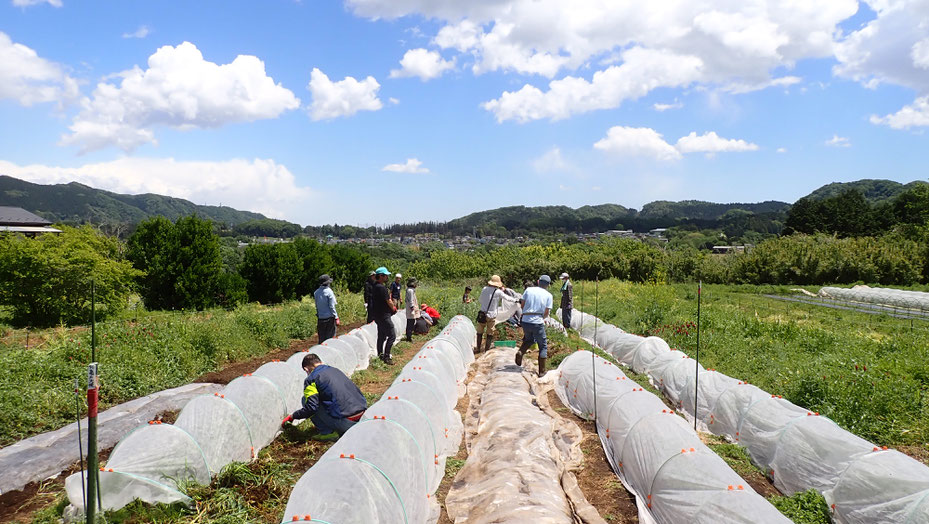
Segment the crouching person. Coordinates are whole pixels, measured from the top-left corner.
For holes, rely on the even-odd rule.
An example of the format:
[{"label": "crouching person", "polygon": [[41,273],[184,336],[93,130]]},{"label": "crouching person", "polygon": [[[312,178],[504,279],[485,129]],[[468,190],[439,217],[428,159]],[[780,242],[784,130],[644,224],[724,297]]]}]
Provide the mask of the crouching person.
[{"label": "crouching person", "polygon": [[302,400],[302,407],[284,419],[282,426],[294,420],[310,418],[318,430],[314,440],[336,440],[351,427],[360,420],[367,407],[366,399],[358,387],[342,372],[336,368],[323,364],[317,354],[311,353],[303,358],[302,367],[308,374],[304,382],[304,394]]}]

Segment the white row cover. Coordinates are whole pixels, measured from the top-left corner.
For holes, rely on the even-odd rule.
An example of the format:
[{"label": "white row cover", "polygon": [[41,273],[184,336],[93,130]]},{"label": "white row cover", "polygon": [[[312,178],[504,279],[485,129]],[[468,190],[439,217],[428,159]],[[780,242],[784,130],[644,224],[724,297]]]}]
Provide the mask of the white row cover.
[{"label": "white row cover", "polygon": [[830,420],[748,383],[702,367],[681,351],[673,349],[660,337],[643,337],[627,333],[590,315],[574,312],[572,327],[605,351],[636,372],[645,374],[677,407],[692,419],[695,415],[701,428],[722,436],[745,447],[753,461],[766,472],[780,492],[791,494],[813,488],[823,493],[832,510],[835,521],[842,524],[929,522],[929,467],[897,451],[882,449],[846,431]]},{"label": "white row cover", "polygon": [[665,523],[790,523],[788,519],[757,493],[717,455],[703,444],[699,437],[683,418],[679,417],[657,397],[642,388],[609,362],[586,351],[578,351],[566,358],[559,367],[557,394],[563,403],[579,415],[589,419],[596,412],[598,433],[609,461],[626,487],[636,495],[641,521]]},{"label": "white row cover", "polygon": [[[102,508],[106,510],[118,510],[137,498],[150,503],[190,502],[189,498],[179,490],[178,485],[186,480],[205,485],[230,462],[248,462],[278,434],[282,419],[300,407],[305,373],[302,368],[303,357],[310,352],[317,353],[323,362],[339,369],[350,376],[355,370],[367,368],[370,356],[375,353],[376,328],[371,324],[291,356],[286,362],[267,362],[254,372],[235,379],[217,393],[194,397],[183,407],[174,424],[151,423],[136,428],[121,439],[112,452],[106,465],[99,473]],[[84,506],[81,473],[75,473],[66,479],[65,486],[70,503],[82,511]]]},{"label": "white row cover", "polygon": [[822,287],[819,292],[819,296],[829,298],[847,301],[896,307],[906,309],[929,311],[929,293],[916,291],[903,290],[888,288],[872,288],[868,286],[861,285],[850,288]]},{"label": "white row cover", "polygon": [[302,476],[293,489],[282,522],[304,521],[349,524],[389,524],[434,522],[438,517],[439,506],[434,496],[445,470],[446,457],[457,452],[463,433],[461,416],[453,409],[464,390],[460,387],[474,358],[476,331],[471,321],[464,316],[455,316],[439,336],[426,343],[406,366],[378,402],[369,407],[360,422],[351,428]]}]

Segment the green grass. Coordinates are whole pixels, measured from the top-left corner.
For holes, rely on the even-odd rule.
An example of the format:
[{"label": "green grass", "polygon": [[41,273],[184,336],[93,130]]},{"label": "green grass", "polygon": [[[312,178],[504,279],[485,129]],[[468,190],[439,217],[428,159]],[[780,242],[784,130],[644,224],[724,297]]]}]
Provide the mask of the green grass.
[{"label": "green grass", "polygon": [[[292,339],[305,339],[315,334],[315,308],[311,302],[291,302],[273,307],[249,305],[230,311],[219,309],[198,313],[162,312],[140,315],[137,320],[128,319],[97,324],[96,358],[100,365],[102,409],[161,390],[186,384],[200,375],[220,368],[223,364],[265,354],[275,348],[286,347]],[[75,416],[74,379],[85,377],[87,364],[91,361],[91,329],[60,327],[31,333],[32,342],[27,350],[24,346],[25,337],[9,336],[0,343],[0,418],[0,447],[26,437],[59,428],[73,421]],[[362,318],[351,304],[362,301],[358,295],[342,295],[339,305],[346,304],[340,314],[346,323]]]},{"label": "green grass", "polygon": [[797,493],[791,496],[776,496],[768,499],[780,512],[797,524],[831,524],[830,511],[823,496],[814,489]]},{"label": "green grass", "polygon": [[466,461],[461,459],[449,458],[446,461],[445,477],[450,479],[454,478],[464,465]]}]

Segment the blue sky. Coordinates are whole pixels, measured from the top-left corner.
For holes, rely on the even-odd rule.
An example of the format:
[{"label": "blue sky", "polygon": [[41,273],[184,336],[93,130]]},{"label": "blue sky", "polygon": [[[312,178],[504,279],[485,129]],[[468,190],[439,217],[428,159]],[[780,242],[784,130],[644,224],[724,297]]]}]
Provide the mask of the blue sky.
[{"label": "blue sky", "polygon": [[925,179],[929,148],[924,131],[929,124],[929,1],[825,0],[818,2],[662,1],[648,4],[597,0],[432,0],[79,2],[75,0],[0,0],[0,173],[41,183],[78,182],[123,193],[153,192],[256,211],[304,224],[340,223],[367,224],[449,219],[477,210],[513,205],[616,203],[637,208],[652,200],[700,199],[721,202],[792,201],[829,182],[864,178]]}]

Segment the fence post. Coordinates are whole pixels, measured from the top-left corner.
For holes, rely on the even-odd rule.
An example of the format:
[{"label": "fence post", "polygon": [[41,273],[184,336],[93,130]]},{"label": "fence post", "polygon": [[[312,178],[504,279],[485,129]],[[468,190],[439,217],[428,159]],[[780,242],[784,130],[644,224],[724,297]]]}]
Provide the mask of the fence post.
[{"label": "fence post", "polygon": [[697,336],[695,358],[695,388],[694,411],[694,430],[697,431],[698,403],[699,381],[699,360],[700,340],[701,318],[702,281],[698,281],[697,327]]}]

